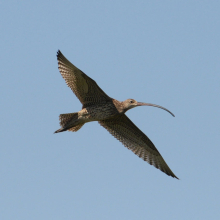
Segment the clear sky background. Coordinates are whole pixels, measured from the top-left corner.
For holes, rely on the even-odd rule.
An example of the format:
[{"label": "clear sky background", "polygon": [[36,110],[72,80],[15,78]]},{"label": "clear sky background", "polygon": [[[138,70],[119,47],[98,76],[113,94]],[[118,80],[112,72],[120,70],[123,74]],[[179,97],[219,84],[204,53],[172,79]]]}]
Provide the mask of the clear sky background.
[{"label": "clear sky background", "polygon": [[[220,1],[157,1],[131,0],[93,1],[83,0],[73,1],[15,1],[8,0],[0,2],[0,46],[1,50],[0,61],[1,65],[0,96],[1,122],[0,137],[0,219],[4,220],[75,219],[79,220],[146,219],[220,219],[220,35]],[[96,122],[88,123],[76,133],[68,132],[53,134],[59,127],[59,114],[80,111],[81,103],[66,85],[58,70],[56,55],[58,48],[74,64],[97,82],[108,95],[121,101],[129,98],[161,105],[167,108],[175,114],[175,118],[163,110],[151,107],[139,107],[127,112],[130,119],[151,139],[180,181],[168,176],[142,160],[127,149]]]}]

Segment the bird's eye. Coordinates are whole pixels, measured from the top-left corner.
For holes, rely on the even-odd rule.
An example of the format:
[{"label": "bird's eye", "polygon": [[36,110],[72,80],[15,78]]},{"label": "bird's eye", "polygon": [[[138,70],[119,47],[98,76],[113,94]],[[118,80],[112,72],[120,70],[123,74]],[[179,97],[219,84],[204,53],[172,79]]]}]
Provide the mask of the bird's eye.
[{"label": "bird's eye", "polygon": [[133,103],[133,100],[130,100],[130,103]]}]

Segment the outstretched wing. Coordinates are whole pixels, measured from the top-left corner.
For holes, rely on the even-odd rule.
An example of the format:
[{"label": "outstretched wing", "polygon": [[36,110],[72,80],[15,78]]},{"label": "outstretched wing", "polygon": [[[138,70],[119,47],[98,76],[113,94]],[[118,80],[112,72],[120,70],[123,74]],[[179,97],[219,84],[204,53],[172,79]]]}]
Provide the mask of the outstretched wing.
[{"label": "outstretched wing", "polygon": [[105,128],[126,147],[134,152],[134,153],[145,161],[159,169],[163,172],[170,176],[174,177],[178,179],[168,166],[161,155],[149,138],[124,114],[123,114],[118,117],[105,120],[99,121],[100,125],[101,125]]},{"label": "outstretched wing", "polygon": [[65,58],[63,54],[58,49],[57,56],[58,64],[58,68],[63,78],[65,79],[66,83],[71,89],[83,105],[85,107],[92,104],[105,102],[111,100],[111,98],[102,91],[102,90],[97,84],[94,80],[89,77]]}]

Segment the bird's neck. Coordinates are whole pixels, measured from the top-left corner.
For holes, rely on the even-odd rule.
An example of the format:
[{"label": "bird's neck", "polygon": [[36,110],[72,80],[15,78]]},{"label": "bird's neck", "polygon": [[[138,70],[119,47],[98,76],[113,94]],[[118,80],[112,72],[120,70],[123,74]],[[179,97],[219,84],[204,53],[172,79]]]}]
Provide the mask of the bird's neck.
[{"label": "bird's neck", "polygon": [[123,102],[121,102],[117,100],[113,99],[113,102],[115,106],[119,113],[125,113],[128,109],[125,108]]}]

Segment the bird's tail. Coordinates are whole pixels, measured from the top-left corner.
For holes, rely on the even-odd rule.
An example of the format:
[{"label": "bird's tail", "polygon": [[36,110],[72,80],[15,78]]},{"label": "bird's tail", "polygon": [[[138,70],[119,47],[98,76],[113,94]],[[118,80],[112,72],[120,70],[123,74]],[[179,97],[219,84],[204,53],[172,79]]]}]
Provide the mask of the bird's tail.
[{"label": "bird's tail", "polygon": [[61,132],[66,131],[66,130],[75,132],[79,130],[84,124],[83,122],[83,124],[79,124],[75,126],[74,123],[75,122],[78,120],[78,114],[76,111],[76,113],[60,114],[59,118],[60,122],[60,126],[63,127],[54,132],[54,133],[58,133]]}]

